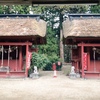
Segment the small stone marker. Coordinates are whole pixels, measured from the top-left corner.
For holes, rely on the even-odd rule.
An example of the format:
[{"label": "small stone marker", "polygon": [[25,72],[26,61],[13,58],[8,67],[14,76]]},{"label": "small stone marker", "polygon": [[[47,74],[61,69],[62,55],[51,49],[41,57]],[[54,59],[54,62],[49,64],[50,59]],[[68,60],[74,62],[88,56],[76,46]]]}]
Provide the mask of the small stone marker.
[{"label": "small stone marker", "polygon": [[76,78],[75,67],[73,65],[71,68],[71,71],[69,75],[70,78]]},{"label": "small stone marker", "polygon": [[30,78],[37,79],[35,78],[39,78],[39,74],[37,70],[37,66],[34,66],[34,72],[30,74]]}]

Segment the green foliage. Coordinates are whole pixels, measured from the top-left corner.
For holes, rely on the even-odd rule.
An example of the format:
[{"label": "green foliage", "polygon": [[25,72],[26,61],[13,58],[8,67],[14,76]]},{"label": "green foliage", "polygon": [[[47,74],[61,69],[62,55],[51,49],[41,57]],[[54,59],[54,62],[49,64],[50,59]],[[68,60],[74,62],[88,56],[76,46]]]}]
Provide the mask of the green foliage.
[{"label": "green foliage", "polygon": [[47,31],[47,37],[46,35],[47,39],[47,43],[44,45],[38,46],[39,48],[39,52],[40,54],[44,54],[47,55],[47,56],[51,63],[53,63],[59,60],[59,44],[58,37],[56,37],[56,33],[54,31],[53,32],[51,28],[48,28]]},{"label": "green foliage", "polygon": [[91,13],[100,13],[100,5],[92,5],[90,8]]},{"label": "green foliage", "polygon": [[34,66],[37,66],[38,69],[43,69],[41,70],[45,69],[45,68],[50,62],[46,55],[42,54],[39,54],[35,52],[34,53],[33,51],[32,56],[31,66],[28,73],[29,75],[33,72],[34,68]]},{"label": "green foliage", "polygon": [[5,12],[3,10],[3,6],[0,6],[0,14],[3,14]]},{"label": "green foliage", "polygon": [[0,14],[28,14],[29,12],[29,6],[27,5],[2,5],[4,6],[0,6]]},{"label": "green foliage", "polygon": [[87,10],[88,6],[84,5],[76,5],[72,6],[69,6],[68,13],[83,13],[87,12]]},{"label": "green foliage", "polygon": [[12,9],[12,13],[24,14],[28,14],[29,12],[29,6],[23,5],[16,5],[14,6],[13,4]]},{"label": "green foliage", "polygon": [[49,62],[48,57],[47,59],[46,55],[42,54],[40,54],[33,52],[32,57],[32,67],[35,66],[37,66],[38,69],[44,69],[45,67]]}]

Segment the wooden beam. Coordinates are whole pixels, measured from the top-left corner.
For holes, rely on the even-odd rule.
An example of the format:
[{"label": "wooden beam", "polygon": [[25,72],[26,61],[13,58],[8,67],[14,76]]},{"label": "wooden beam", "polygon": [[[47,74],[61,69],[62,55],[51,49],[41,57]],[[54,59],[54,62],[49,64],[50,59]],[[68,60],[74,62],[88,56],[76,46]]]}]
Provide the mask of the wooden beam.
[{"label": "wooden beam", "polygon": [[4,4],[5,5],[9,4],[9,5],[13,4],[14,5],[19,4],[19,5],[23,4],[25,5],[28,4],[26,5],[34,4],[32,5],[37,4],[50,4],[48,5],[53,4],[95,4],[99,3],[99,0],[0,0],[0,4]]},{"label": "wooden beam", "polygon": [[34,5],[35,4],[92,4],[99,3],[99,0],[32,0],[32,4]]},{"label": "wooden beam", "polygon": [[[16,46],[14,45],[19,46],[27,45],[27,43],[25,42],[12,42],[14,43],[10,42],[0,42],[0,45],[11,45],[9,46],[13,45]],[[33,44],[29,42],[28,46],[29,45],[31,45]]]},{"label": "wooden beam", "polygon": [[[87,43],[83,43],[83,44],[83,46],[88,47],[86,46],[90,47],[94,46],[97,47],[95,46],[100,46],[100,44],[95,44]],[[81,46],[82,44],[80,43],[79,42],[78,46]]]}]

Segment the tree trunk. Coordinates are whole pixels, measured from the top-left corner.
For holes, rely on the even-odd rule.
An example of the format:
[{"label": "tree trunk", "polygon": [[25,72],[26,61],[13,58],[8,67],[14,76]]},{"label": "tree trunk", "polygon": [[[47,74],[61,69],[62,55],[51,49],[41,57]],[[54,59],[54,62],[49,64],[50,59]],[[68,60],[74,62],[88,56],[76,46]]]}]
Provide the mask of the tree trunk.
[{"label": "tree trunk", "polygon": [[60,57],[63,63],[64,61],[64,50],[63,47],[64,49],[63,44],[63,39],[62,28],[60,31]]}]

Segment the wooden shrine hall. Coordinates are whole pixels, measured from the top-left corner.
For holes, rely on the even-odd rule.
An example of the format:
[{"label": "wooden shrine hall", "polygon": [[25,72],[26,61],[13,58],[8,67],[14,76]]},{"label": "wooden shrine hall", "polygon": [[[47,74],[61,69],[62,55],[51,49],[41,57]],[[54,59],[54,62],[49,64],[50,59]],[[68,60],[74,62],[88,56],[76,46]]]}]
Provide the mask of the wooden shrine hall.
[{"label": "wooden shrine hall", "polygon": [[100,14],[69,14],[67,20],[63,22],[63,30],[64,40],[64,44],[71,45],[72,49],[71,59],[73,67],[74,65],[75,67],[75,71],[76,73],[80,73],[83,79],[84,78],[100,78]]},{"label": "wooden shrine hall", "polygon": [[32,48],[32,45],[36,45],[45,43],[46,41],[46,36],[45,38],[46,32],[46,22],[40,19],[40,16],[42,15],[0,15],[0,77],[26,77],[28,76],[28,72],[30,65],[31,55],[32,57],[32,52],[36,52],[37,50],[36,48]]}]

